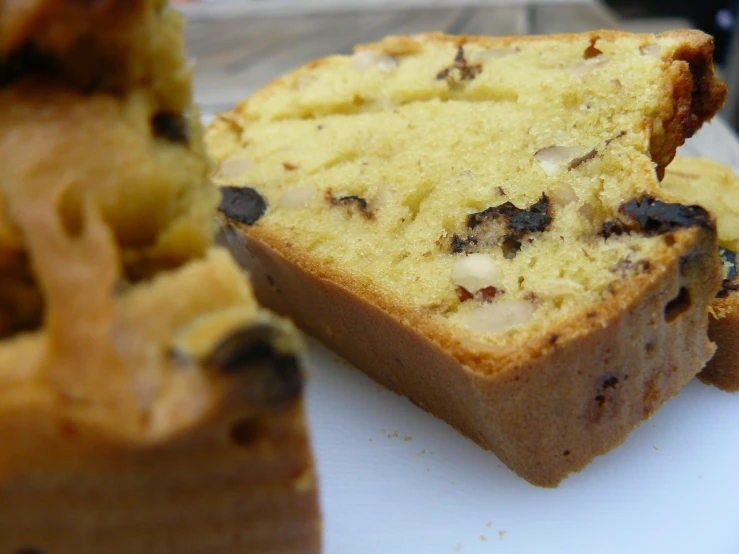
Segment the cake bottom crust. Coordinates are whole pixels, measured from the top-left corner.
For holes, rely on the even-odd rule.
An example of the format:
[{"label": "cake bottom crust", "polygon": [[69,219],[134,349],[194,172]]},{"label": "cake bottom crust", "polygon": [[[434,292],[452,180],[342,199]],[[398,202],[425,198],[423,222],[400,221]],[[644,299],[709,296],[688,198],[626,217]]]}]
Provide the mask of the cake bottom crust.
[{"label": "cake bottom crust", "polygon": [[[462,361],[434,339],[417,331],[409,319],[383,308],[356,294],[348,280],[321,274],[298,250],[256,226],[243,230],[237,223],[226,222],[221,238],[241,264],[251,272],[257,298],[268,307],[294,318],[295,322],[384,386],[405,396],[420,407],[442,419],[486,449],[491,449],[512,471],[537,486],[556,487],[569,473],[583,469],[594,457],[615,448],[637,426],[697,374],[716,350],[707,337],[707,304],[717,290],[719,274],[714,234],[682,235],[683,257],[674,256],[660,275],[652,278],[627,304],[611,310],[605,307],[586,332],[573,332],[571,340],[555,341],[537,357],[518,362],[515,367],[493,373],[476,370],[474,356]],[[681,296],[682,289],[690,290],[690,300],[676,317],[666,313],[666,306]]]}]

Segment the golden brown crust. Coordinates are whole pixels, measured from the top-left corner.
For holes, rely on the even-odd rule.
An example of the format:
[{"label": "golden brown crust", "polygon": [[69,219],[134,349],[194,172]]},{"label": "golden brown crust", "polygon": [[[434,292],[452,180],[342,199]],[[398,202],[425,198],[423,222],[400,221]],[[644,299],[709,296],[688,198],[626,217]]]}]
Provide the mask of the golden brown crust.
[{"label": "golden brown crust", "polygon": [[83,2],[70,0],[1,0],[0,5],[0,54],[10,51],[31,40],[55,51],[65,50],[82,36],[100,36],[129,31],[132,23],[141,16],[148,5],[163,3],[159,1],[143,0],[106,0],[91,2],[87,1]]},{"label": "golden brown crust", "polygon": [[713,61],[714,43],[712,37],[693,31],[678,31],[659,35],[684,41],[681,46],[674,54],[674,58],[678,63],[673,66],[673,99],[675,107],[672,117],[664,122],[664,142],[660,143],[653,140],[651,146],[651,156],[658,165],[657,170],[660,180],[664,175],[664,168],[672,161],[676,149],[684,143],[685,139],[690,137],[723,106],[727,96],[727,86],[714,75]]},{"label": "golden brown crust", "polygon": [[[619,292],[590,317],[574,322],[555,336],[539,337],[523,348],[489,357],[468,351],[458,336],[411,312],[402,311],[396,303],[352,282],[351,277],[320,267],[288,243],[257,226],[247,229],[230,221],[224,224],[226,240],[239,261],[252,272],[256,296],[267,306],[293,316],[296,322],[384,385],[407,396],[417,405],[441,418],[485,448],[489,448],[517,474],[539,486],[556,486],[568,473],[582,469],[592,458],[616,447],[639,422],[650,415],[690,380],[715,350],[706,338],[705,298],[710,298],[718,285],[714,234],[692,229],[680,232],[676,252],[654,261],[656,270],[641,277],[642,282]],[[684,286],[695,301],[679,318],[665,321],[665,306]]]},{"label": "golden brown crust", "polygon": [[[10,553],[31,551],[64,554],[98,552],[128,554],[132,552],[165,553],[207,552],[217,554],[248,552],[291,554],[317,554],[320,550],[320,530],[315,478],[300,399],[274,408],[268,416],[255,420],[242,399],[237,399],[200,421],[197,426],[161,444],[122,443],[63,416],[47,398],[41,396],[18,403],[17,409],[4,409],[0,421],[0,437],[25,435],[26,441],[4,442],[5,448],[12,447],[21,467],[7,468],[7,454],[0,465],[3,477],[0,499],[0,550]],[[46,456],[32,465],[27,462],[41,451]]]},{"label": "golden brown crust", "polygon": [[[241,272],[224,251],[213,250],[205,260],[192,262],[111,298],[109,276],[100,273],[111,265],[74,258],[106,241],[105,230],[99,220],[85,223],[86,234],[67,244],[63,235],[40,269],[66,261],[70,271],[43,272],[45,289],[64,290],[63,301],[54,305],[45,329],[0,341],[0,433],[4,446],[0,455],[0,536],[0,550],[11,552],[32,547],[48,552],[109,552],[156,551],[200,552],[204,547],[215,552],[319,552],[320,532],[315,476],[303,416],[294,340],[290,327],[256,308]],[[235,368],[220,368],[213,351],[234,330],[262,336],[267,327],[273,348],[290,348]]]},{"label": "golden brown crust", "polygon": [[718,346],[715,354],[698,376],[704,383],[712,385],[729,392],[739,392],[739,363],[736,358],[739,351],[739,296],[735,293],[730,293],[726,298],[718,298],[714,300],[709,311],[709,338]]}]

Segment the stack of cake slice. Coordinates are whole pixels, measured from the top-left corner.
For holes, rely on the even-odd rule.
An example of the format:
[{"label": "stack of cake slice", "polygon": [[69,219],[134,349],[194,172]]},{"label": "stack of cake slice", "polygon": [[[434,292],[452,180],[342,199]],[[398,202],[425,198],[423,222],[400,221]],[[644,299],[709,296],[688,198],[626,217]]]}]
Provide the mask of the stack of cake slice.
[{"label": "stack of cake slice", "polygon": [[683,31],[654,36],[601,31],[578,35],[496,38],[425,35],[389,37],[377,44],[357,48],[355,54],[319,60],[271,83],[214,122],[205,140],[220,166],[215,178],[225,194],[221,212],[226,238],[239,259],[253,272],[257,298],[286,315],[379,381],[444,420],[496,455],[522,477],[537,485],[552,486],[624,440],[628,433],[696,375],[715,352],[707,336],[707,310],[722,283],[715,222],[705,209],[678,201],[658,184],[677,147],[722,105],[727,91],[712,71],[712,40],[701,32]]},{"label": "stack of cake slice", "polygon": [[721,289],[709,308],[709,336],[716,344],[718,351],[698,376],[703,381],[730,392],[739,391],[739,285],[736,256],[739,249],[739,179],[731,168],[707,158],[676,158],[667,169],[662,184],[664,189],[687,202],[700,204],[716,215],[719,241],[719,248],[723,269],[723,277]]}]

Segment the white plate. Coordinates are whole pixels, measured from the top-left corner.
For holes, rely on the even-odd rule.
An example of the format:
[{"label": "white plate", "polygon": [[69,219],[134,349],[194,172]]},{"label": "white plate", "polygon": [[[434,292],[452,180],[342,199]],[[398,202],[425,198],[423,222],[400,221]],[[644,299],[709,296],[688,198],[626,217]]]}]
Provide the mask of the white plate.
[{"label": "white plate", "polygon": [[[307,390],[308,413],[319,475],[324,527],[324,554],[591,554],[739,554],[739,394],[729,394],[695,380],[633,432],[622,445],[565,480],[557,489],[536,488],[516,476],[491,454],[460,435],[448,425],[377,384],[311,338],[309,346],[311,376]],[[739,170],[739,141],[726,123],[719,119],[706,126],[678,153],[683,156],[707,156]]]},{"label": "white plate", "polygon": [[[386,390],[315,341],[310,341],[312,377],[308,386],[308,410],[319,475],[324,525],[325,554],[472,554],[483,553],[528,554],[568,553],[628,554],[739,554],[739,394],[729,394],[694,380],[682,392],[630,435],[624,444],[565,480],[557,489],[539,489],[518,478],[495,457],[404,398]],[[679,154],[686,156],[705,155],[739,169],[739,143],[727,125],[719,120],[704,128]]]},{"label": "white plate", "polygon": [[500,553],[511,554],[588,553],[609,554],[736,554],[739,550],[739,397],[694,381],[628,437],[625,443],[564,481],[557,489],[536,488],[519,478],[499,462],[496,457],[400,396],[384,389],[313,340],[310,345],[312,378],[308,386],[309,417],[318,466],[324,522],[325,554],[455,554]]}]

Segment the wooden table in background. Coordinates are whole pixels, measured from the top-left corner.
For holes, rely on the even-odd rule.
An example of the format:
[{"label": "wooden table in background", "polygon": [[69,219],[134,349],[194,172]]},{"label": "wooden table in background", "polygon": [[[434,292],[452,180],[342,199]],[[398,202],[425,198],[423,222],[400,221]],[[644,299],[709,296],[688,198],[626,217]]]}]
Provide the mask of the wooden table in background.
[{"label": "wooden table in background", "polygon": [[[671,29],[692,27],[691,21],[679,18],[621,20],[598,0],[357,0],[351,2],[335,0],[221,0],[217,3],[193,3],[179,6],[189,20],[185,32],[190,55],[195,61],[195,94],[204,114],[224,111],[274,78],[315,59],[334,54],[349,54],[355,44],[376,41],[387,35],[431,31],[441,31],[451,34],[514,35],[580,32],[598,29],[621,29],[633,32],[661,32]],[[728,119],[735,123],[739,118],[739,41],[739,39],[732,48],[736,51],[728,76],[731,84],[737,83],[737,93],[733,94],[725,111]]]},{"label": "wooden table in background", "polygon": [[361,9],[334,2],[334,9],[326,9],[323,2],[314,2],[320,9],[251,9],[246,5],[190,6],[182,8],[189,20],[185,33],[190,54],[196,62],[195,95],[204,113],[226,110],[272,79],[312,60],[329,55],[351,53],[354,44],[376,41],[389,34],[415,33],[427,31],[441,31],[452,34],[514,35],[585,31],[603,28],[621,28],[621,22],[606,8],[592,1],[564,3],[542,2],[536,4],[510,3],[506,5],[486,5],[482,2],[461,7],[453,7],[453,2],[428,1],[434,7],[422,7],[418,1],[397,0],[395,9],[381,8]]}]

